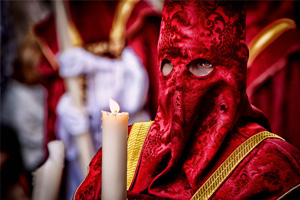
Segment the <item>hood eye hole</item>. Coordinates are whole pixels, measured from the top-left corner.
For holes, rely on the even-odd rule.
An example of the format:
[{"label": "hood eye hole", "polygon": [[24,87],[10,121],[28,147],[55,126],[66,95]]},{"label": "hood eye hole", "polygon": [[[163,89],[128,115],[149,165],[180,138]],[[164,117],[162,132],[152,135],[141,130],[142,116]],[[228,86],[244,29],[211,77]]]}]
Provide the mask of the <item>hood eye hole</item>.
[{"label": "hood eye hole", "polygon": [[161,70],[164,76],[168,75],[172,70],[173,69],[173,65],[169,60],[165,59],[162,61],[161,68]]},{"label": "hood eye hole", "polygon": [[187,65],[188,70],[193,74],[197,76],[205,76],[209,74],[213,69],[213,66],[208,60],[204,59],[196,59],[192,61]]}]

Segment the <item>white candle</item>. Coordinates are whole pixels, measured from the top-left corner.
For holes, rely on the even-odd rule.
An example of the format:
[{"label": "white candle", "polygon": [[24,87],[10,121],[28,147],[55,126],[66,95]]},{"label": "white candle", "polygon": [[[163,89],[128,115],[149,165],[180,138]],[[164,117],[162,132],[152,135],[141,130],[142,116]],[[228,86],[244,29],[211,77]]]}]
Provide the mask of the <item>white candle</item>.
[{"label": "white candle", "polygon": [[102,111],[102,173],[101,194],[102,200],[125,200],[127,196],[126,186],[127,159],[127,147],[128,125],[129,113],[125,112],[119,113],[119,105],[114,101],[110,99],[110,106],[111,112]]},{"label": "white candle", "polygon": [[48,142],[49,157],[45,163],[39,168],[33,172],[33,191],[32,200],[49,200],[58,199],[59,195],[61,181],[64,164],[65,152],[65,147],[63,142],[58,140]]}]

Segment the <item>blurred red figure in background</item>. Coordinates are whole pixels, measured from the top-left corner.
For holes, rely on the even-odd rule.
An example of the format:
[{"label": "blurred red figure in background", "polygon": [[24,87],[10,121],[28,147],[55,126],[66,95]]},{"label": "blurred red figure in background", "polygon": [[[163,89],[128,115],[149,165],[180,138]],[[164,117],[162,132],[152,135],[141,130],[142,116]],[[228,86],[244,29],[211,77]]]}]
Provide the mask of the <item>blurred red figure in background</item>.
[{"label": "blurred red figure in background", "polygon": [[300,109],[299,105],[300,99],[300,32],[295,22],[297,6],[300,3],[296,1],[247,1],[247,12],[246,25],[247,41],[250,51],[250,56],[248,64],[247,85],[247,93],[251,103],[261,109],[268,119],[273,132],[281,136],[300,150]]},{"label": "blurred red figure in background", "polygon": [[[66,3],[70,16],[69,25],[76,29],[71,29],[78,37],[81,41],[81,48],[78,47],[73,49],[74,56],[73,59],[69,59],[69,63],[81,64],[74,59],[86,59],[88,64],[93,60],[97,62],[101,56],[109,64],[109,60],[119,65],[123,58],[119,59],[122,52],[130,58],[130,62],[137,60],[152,79],[149,79],[149,94],[147,94],[147,88],[142,88],[146,93],[146,100],[141,100],[140,105],[136,105],[137,109],[146,110],[153,117],[155,113],[157,105],[156,101],[158,92],[156,58],[157,58],[156,47],[158,36],[160,20],[160,14],[153,9],[154,8],[144,1],[71,1]],[[70,102],[61,103],[67,96],[62,96],[65,92],[65,82],[60,75],[65,75],[66,70],[60,66],[67,58],[66,54],[59,55],[59,64],[55,55],[60,51],[58,43],[58,38],[56,25],[53,16],[49,16],[48,18],[36,25],[34,29],[38,40],[42,48],[44,55],[39,64],[40,71],[45,77],[45,86],[48,92],[47,104],[48,108],[47,131],[45,144],[57,138],[62,139],[62,134],[57,131],[57,114],[61,118],[59,122],[63,122],[62,117],[62,111]],[[92,113],[84,118],[91,121],[90,128],[91,132],[100,130],[100,124],[101,110],[98,107],[92,110],[95,114]],[[119,6],[123,2],[129,3],[132,8],[128,19],[119,24],[115,25],[116,18],[118,18]],[[112,31],[118,25],[125,29],[125,32],[120,41],[113,40]],[[88,65],[78,74],[89,77],[96,76],[94,69],[87,73]],[[67,157],[74,157],[72,152],[68,150],[68,146],[71,148],[72,139],[64,143],[67,145]],[[99,141],[94,141],[96,148],[99,149]],[[101,140],[101,136],[97,135],[93,140]],[[69,112],[69,115],[77,116],[76,112]],[[87,93],[87,101],[89,104],[89,90]],[[110,78],[102,75],[104,81]],[[73,73],[76,71],[70,68],[69,73]],[[113,66],[103,66],[110,70]],[[143,84],[135,84],[135,86],[143,87]],[[121,101],[121,108],[126,109],[122,104],[126,104]],[[127,68],[121,66],[120,69],[124,71]],[[133,110],[132,119],[137,112]],[[87,77],[87,85],[91,82]],[[80,56],[74,55],[80,51]],[[102,89],[108,86],[101,85]],[[97,87],[97,81],[93,82]],[[127,84],[121,83],[121,87]],[[99,94],[103,97],[107,94]],[[73,173],[70,177],[76,177]],[[80,182],[77,181],[76,188]],[[127,92],[127,97],[131,93]],[[69,138],[69,136],[64,136],[64,138]],[[147,77],[142,79],[148,80]],[[116,81],[121,81],[117,78]],[[135,66],[128,66],[133,68]],[[101,109],[108,109],[106,107]],[[119,92],[119,95],[123,93]],[[79,125],[79,123],[74,124]]]}]

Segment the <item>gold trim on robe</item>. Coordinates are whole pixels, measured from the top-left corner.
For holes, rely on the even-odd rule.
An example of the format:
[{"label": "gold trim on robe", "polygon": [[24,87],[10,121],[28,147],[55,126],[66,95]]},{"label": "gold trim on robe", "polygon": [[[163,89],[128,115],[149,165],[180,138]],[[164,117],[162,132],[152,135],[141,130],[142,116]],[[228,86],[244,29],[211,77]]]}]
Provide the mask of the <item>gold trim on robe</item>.
[{"label": "gold trim on robe", "polygon": [[74,23],[69,20],[68,23],[68,31],[69,37],[73,46],[83,46],[84,43],[79,33],[79,32],[74,24]]},{"label": "gold trim on robe", "polygon": [[288,197],[289,194],[294,191],[299,189],[300,188],[300,184],[299,184],[295,186],[285,193],[280,197],[276,200],[286,199],[284,198]]},{"label": "gold trim on robe", "polygon": [[134,6],[139,1],[137,0],[120,0],[117,6],[116,11],[114,16],[111,31],[110,29],[109,41],[102,41],[91,44],[89,44],[85,45],[86,50],[96,55],[103,56],[105,53],[109,53],[110,49],[110,44],[120,45],[119,46],[123,49],[125,45],[125,39],[126,25]]},{"label": "gold trim on robe", "polygon": [[[276,138],[285,140],[278,135],[265,131],[257,134],[251,137],[244,142],[234,150],[231,154],[218,168],[200,188],[193,196],[190,200],[196,200],[209,199],[217,190],[223,182],[228,176],[248,154],[258,145],[263,141],[268,138]],[[127,160],[127,190],[129,190],[133,180],[136,170],[142,149],[149,130],[153,122],[154,121],[148,122],[142,122],[133,124],[129,137],[128,141]]]},{"label": "gold trim on robe", "polygon": [[110,40],[113,41],[117,41],[125,38],[125,36],[126,24],[129,17],[133,8],[138,1],[139,0],[121,0],[118,5],[116,14],[115,14],[113,22],[111,31],[110,32]]},{"label": "gold trim on robe", "polygon": [[266,131],[257,134],[251,137],[244,142],[235,149],[231,154],[218,168],[200,188],[193,196],[190,200],[208,200],[217,190],[229,175],[247,155],[259,144],[264,140],[268,138],[276,138],[284,140],[284,139],[275,134]]},{"label": "gold trim on robe", "polygon": [[249,52],[248,67],[250,67],[255,58],[270,44],[277,38],[281,35],[288,30],[297,28],[296,27],[296,23],[291,19],[285,18],[281,19],[280,19],[273,22],[256,35],[254,39],[250,42],[249,47]]},{"label": "gold trim on robe", "polygon": [[138,163],[141,152],[143,146],[149,130],[153,122],[154,121],[148,121],[150,122],[146,122],[134,123],[130,132],[127,144],[127,190],[130,188]]}]

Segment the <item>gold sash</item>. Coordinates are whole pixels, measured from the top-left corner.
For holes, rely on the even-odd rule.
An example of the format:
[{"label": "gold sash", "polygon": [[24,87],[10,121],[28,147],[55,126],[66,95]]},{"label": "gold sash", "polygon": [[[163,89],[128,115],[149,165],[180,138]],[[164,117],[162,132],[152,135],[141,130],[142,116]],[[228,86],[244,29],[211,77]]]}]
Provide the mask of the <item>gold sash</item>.
[{"label": "gold sash", "polygon": [[130,132],[130,133],[127,144],[127,190],[128,190],[132,182],[137,166],[141,152],[145,140],[149,130],[153,122],[154,121],[148,121],[150,122],[146,122],[134,123]]},{"label": "gold sash", "polygon": [[284,139],[272,133],[265,131],[257,134],[251,137],[244,142],[234,150],[231,154],[219,167],[209,178],[200,188],[193,196],[191,199],[192,200],[209,199],[219,187],[228,176],[243,159],[244,158],[259,144],[264,140],[268,138],[278,138],[283,140]]},{"label": "gold sash", "polygon": [[[251,137],[244,142],[234,150],[231,154],[219,167],[200,188],[193,196],[191,200],[209,199],[217,190],[223,182],[228,176],[245,157],[259,144],[264,140],[268,138],[273,138],[284,139],[276,135],[266,131],[257,134]],[[139,159],[142,148],[147,135],[151,125],[152,125],[153,121],[147,122],[135,123],[132,128],[129,137],[128,141],[128,145],[127,170],[127,190],[128,190],[132,182],[136,169]]]}]

